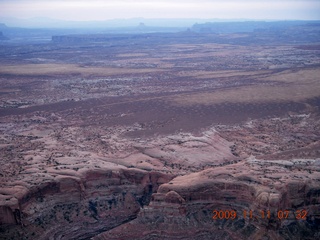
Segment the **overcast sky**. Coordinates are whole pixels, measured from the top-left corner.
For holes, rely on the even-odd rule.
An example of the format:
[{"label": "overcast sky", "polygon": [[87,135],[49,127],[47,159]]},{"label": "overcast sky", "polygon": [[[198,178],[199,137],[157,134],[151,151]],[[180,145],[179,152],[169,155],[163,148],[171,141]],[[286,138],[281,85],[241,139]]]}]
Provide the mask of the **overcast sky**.
[{"label": "overcast sky", "polygon": [[101,20],[143,17],[144,18],[210,18],[233,19],[241,18],[250,19],[296,19],[311,20],[320,19],[320,0],[236,0],[119,0],[115,1],[111,0],[86,0],[0,0],[0,17],[13,17],[22,18],[45,17],[67,20]]}]

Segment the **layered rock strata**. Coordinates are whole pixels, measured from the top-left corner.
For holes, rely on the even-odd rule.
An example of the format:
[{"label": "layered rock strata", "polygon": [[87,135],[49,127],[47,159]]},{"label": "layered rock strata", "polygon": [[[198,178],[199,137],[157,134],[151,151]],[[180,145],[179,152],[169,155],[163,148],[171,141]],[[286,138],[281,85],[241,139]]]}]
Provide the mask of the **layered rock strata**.
[{"label": "layered rock strata", "polygon": [[136,169],[129,169],[125,167],[110,163],[106,168],[83,171],[79,170],[79,173],[72,175],[62,175],[52,176],[52,179],[48,180],[30,188],[25,187],[22,182],[14,187],[1,188],[0,215],[1,235],[17,239],[83,239],[91,237],[99,233],[110,229],[135,218],[142,207],[150,201],[151,194],[157,190],[158,186],[169,181],[172,177],[164,174],[153,172],[148,172]]},{"label": "layered rock strata", "polygon": [[[316,239],[320,237],[320,187],[319,182],[320,176],[319,172],[320,164],[319,160],[266,161],[259,161],[252,158],[245,161],[225,167],[208,169],[201,172],[175,178],[168,183],[161,185],[157,192],[153,194],[151,203],[140,211],[136,219],[95,237],[94,240],[109,239]],[[227,215],[220,214],[216,215],[215,210],[219,212],[235,211],[237,215],[234,219],[227,219]],[[306,218],[301,218],[300,214],[306,210]],[[213,219],[215,215],[217,219]]]}]

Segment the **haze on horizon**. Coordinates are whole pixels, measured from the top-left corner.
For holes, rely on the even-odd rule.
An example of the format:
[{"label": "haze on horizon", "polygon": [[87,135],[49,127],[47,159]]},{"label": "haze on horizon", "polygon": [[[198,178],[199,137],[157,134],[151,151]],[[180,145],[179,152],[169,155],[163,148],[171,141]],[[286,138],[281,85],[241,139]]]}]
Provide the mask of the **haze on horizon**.
[{"label": "haze on horizon", "polygon": [[116,1],[112,0],[94,0],[90,1],[78,0],[0,0],[0,18],[20,18],[24,19],[33,18],[43,18],[43,17],[55,19],[77,21],[100,21],[112,19],[147,18],[168,18],[183,19],[188,18],[211,19],[217,18],[222,19],[244,19],[297,20],[320,20],[320,0],[264,0],[260,1],[256,0],[227,0],[223,1],[217,0],[139,0],[120,0]]}]

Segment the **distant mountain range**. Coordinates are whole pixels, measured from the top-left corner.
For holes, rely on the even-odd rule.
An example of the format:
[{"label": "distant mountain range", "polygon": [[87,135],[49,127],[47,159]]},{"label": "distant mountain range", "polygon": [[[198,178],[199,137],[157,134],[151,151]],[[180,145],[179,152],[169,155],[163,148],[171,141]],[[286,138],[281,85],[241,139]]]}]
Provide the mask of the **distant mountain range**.
[{"label": "distant mountain range", "polygon": [[[174,33],[181,32],[191,32],[199,34],[203,33],[208,34],[249,33],[254,33],[259,35],[272,33],[281,36],[285,39],[289,39],[292,32],[298,31],[314,41],[319,39],[319,31],[320,21],[257,21],[240,19],[236,20],[202,19],[145,19],[141,18],[131,19],[117,19],[105,21],[90,22],[74,22],[57,20],[46,18],[36,18],[23,21],[18,19],[10,19],[2,22],[0,17],[0,40],[21,41],[50,41],[54,35],[54,41],[71,41],[70,38],[75,39],[75,37],[60,37],[58,36],[92,34],[94,39],[110,39],[109,35],[126,34]],[[88,41],[90,38],[81,36],[80,39]],[[76,37],[79,41],[79,36]],[[112,36],[113,39],[117,36]]]},{"label": "distant mountain range", "polygon": [[248,21],[248,19],[232,19],[228,20],[220,19],[150,19],[142,18],[120,19],[114,19],[102,21],[69,21],[47,18],[32,18],[28,19],[10,18],[0,18],[0,22],[4,23],[10,27],[35,28],[57,28],[61,29],[70,28],[92,28],[97,29],[114,28],[133,27],[137,26],[141,23],[143,23],[147,26],[152,27],[179,27],[179,28],[183,27],[185,28],[190,27],[196,23],[217,22],[231,22]]}]

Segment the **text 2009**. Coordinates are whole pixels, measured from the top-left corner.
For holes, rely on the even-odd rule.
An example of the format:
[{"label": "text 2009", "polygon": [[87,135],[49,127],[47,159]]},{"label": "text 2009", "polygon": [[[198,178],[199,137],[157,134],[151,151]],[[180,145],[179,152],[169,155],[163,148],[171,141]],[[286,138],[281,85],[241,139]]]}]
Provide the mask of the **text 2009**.
[{"label": "text 2009", "polygon": [[[245,219],[259,218],[266,219],[264,218],[269,219],[273,216],[281,220],[282,219],[287,219],[293,217],[298,220],[306,220],[308,212],[305,210],[290,211],[288,210],[279,210],[275,212],[272,214],[270,210],[264,211],[264,210],[253,212],[255,211],[249,210],[243,210],[242,213],[242,217]],[[215,220],[224,219],[229,219],[233,220],[237,218],[238,216],[237,211],[233,210],[215,210],[214,209],[212,218]]]}]

